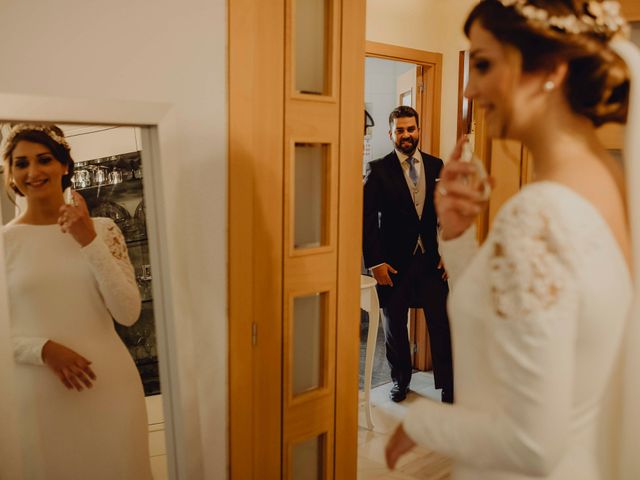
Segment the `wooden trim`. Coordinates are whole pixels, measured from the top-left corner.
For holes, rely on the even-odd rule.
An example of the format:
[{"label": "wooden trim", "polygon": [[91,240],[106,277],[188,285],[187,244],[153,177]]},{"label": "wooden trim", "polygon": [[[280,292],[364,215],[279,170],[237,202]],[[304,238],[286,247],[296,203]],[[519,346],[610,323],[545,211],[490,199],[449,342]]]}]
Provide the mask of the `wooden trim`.
[{"label": "wooden trim", "polygon": [[458,57],[458,91],[457,124],[456,138],[460,138],[464,134],[468,132],[464,121],[463,112],[464,94],[465,58],[466,54],[465,51],[460,51]]},{"label": "wooden trim", "polygon": [[[284,85],[284,0],[255,1],[251,0],[229,0],[229,53],[228,57],[229,115],[228,213],[229,335],[229,432],[230,478],[240,480],[263,478],[281,478],[281,389],[272,387],[281,384],[281,369],[272,367],[281,363],[282,327],[282,190],[274,187],[283,183],[283,168],[273,168],[273,162],[283,159]],[[252,346],[252,329],[254,322],[257,328],[257,343]],[[268,122],[255,121],[261,118],[269,118]]]},{"label": "wooden trim", "polygon": [[358,388],[360,342],[359,308],[362,235],[362,182],[364,88],[365,31],[366,0],[343,0],[342,4],[341,47],[341,80],[339,164],[338,260],[336,371],[335,434],[334,475],[335,480],[352,480],[357,478]]},{"label": "wooden trim", "polygon": [[625,18],[629,21],[640,21],[640,0],[620,0],[621,5],[623,14]]},{"label": "wooden trim", "polygon": [[335,5],[342,0],[329,0],[326,14],[330,22],[325,25],[325,37],[326,47],[325,70],[326,94],[318,94],[298,92],[295,88],[295,74],[296,70],[295,59],[295,33],[291,27],[294,23],[295,13],[295,0],[285,0],[288,19],[285,26],[285,54],[287,59],[286,92],[289,92],[289,98],[301,101],[336,103],[339,97],[339,59],[340,55],[339,40],[340,17],[339,10]]},{"label": "wooden trim", "polygon": [[414,358],[414,367],[421,371],[429,371],[433,369],[432,362],[429,333],[428,329],[426,315],[424,309],[415,309],[415,343],[417,347]]},{"label": "wooden trim", "polygon": [[[442,65],[443,59],[442,54],[375,42],[367,41],[365,45],[366,56],[410,63],[423,66],[423,77],[425,94],[417,96],[421,104],[422,115],[421,124],[421,149],[427,153],[438,156],[440,152],[441,97],[442,85]],[[425,130],[424,125],[428,125],[430,127]]]},{"label": "wooden trim", "polygon": [[[305,257],[309,255],[335,252],[337,237],[337,222],[336,218],[338,206],[338,148],[335,141],[328,140],[319,142],[301,138],[294,138],[295,134],[290,134],[290,140],[285,146],[285,172],[284,181],[285,227],[286,231],[285,238],[288,243],[286,250],[289,257]],[[295,248],[295,143],[322,144],[324,152],[324,181],[322,187],[322,232],[321,245],[317,247],[305,248]]]},{"label": "wooden trim", "polygon": [[[487,172],[491,173],[492,144],[491,139],[487,134],[486,127],[485,112],[475,107],[472,113],[475,126],[475,154],[482,162]],[[489,219],[489,210],[488,205],[479,216],[476,223],[477,231],[477,237],[480,244],[487,238],[490,224]]]},{"label": "wooden trim", "polygon": [[[442,79],[442,56],[427,72],[427,82],[425,82],[426,100],[429,103],[423,104],[423,113],[428,111],[428,115],[423,115],[426,121],[422,125],[426,124],[430,125],[430,143],[428,152],[435,156],[439,157],[440,153],[440,127]],[[433,84],[433,88],[428,87]],[[431,103],[431,108],[428,107]]]},{"label": "wooden trim", "polygon": [[442,61],[442,54],[425,51],[389,44],[370,41],[365,41],[366,56],[407,62],[411,63],[428,65],[435,64]]},{"label": "wooden trim", "polygon": [[527,184],[533,181],[534,166],[533,161],[533,157],[529,150],[523,145],[522,150],[521,166],[521,170],[520,187],[522,188]]}]

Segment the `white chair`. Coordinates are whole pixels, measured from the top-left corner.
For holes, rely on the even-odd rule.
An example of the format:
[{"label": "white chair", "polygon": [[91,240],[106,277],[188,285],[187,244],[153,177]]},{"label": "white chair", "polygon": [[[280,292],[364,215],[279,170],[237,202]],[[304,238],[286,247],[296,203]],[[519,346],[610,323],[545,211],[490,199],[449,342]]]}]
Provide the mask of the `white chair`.
[{"label": "white chair", "polygon": [[370,396],[373,366],[380,315],[379,302],[375,287],[377,282],[373,277],[361,275],[361,308],[368,312],[369,318],[369,322],[365,360],[364,388],[366,421],[368,430],[373,430],[374,424],[372,420]]}]

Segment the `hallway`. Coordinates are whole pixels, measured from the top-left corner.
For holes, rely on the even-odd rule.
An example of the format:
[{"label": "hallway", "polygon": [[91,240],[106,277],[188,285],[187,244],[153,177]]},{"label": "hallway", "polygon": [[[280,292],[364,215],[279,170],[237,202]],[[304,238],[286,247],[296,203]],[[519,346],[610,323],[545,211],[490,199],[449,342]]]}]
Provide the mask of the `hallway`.
[{"label": "hallway", "polygon": [[361,425],[366,425],[363,400],[361,401],[359,411],[358,452],[358,480],[376,480],[381,479],[408,480],[445,480],[450,478],[451,464],[450,460],[438,454],[422,448],[417,448],[402,458],[394,472],[389,471],[384,462],[384,448],[389,437],[408,408],[419,396],[426,397],[439,401],[440,392],[434,388],[433,374],[429,372],[415,372],[413,376],[411,387],[412,392],[408,395],[407,400],[401,403],[394,403],[389,398],[389,391],[392,384],[387,383],[372,389],[372,413],[375,426],[374,431],[369,431]]}]

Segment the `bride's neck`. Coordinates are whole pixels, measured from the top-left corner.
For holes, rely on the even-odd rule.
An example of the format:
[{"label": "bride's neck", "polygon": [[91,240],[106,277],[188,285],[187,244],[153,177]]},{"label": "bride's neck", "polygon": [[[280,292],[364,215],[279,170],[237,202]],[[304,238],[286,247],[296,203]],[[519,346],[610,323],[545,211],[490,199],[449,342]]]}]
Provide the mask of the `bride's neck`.
[{"label": "bride's neck", "polygon": [[42,201],[28,200],[26,210],[20,218],[21,222],[26,223],[43,225],[56,223],[60,215],[59,209],[65,203],[61,194],[59,198],[51,199],[47,199]]},{"label": "bride's neck", "polygon": [[533,155],[534,161],[534,174],[536,180],[560,180],[568,175],[573,175],[590,166],[604,166],[609,170],[616,167],[611,162],[611,157],[597,139],[596,131],[591,122],[585,117],[573,114],[550,118],[536,128],[529,130],[523,142]]}]

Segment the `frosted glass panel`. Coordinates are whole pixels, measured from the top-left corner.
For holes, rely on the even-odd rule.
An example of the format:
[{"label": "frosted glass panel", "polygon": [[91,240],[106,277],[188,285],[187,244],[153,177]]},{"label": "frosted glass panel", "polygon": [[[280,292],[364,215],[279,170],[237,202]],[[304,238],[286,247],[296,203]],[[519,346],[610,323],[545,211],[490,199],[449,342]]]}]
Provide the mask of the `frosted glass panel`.
[{"label": "frosted glass panel", "polygon": [[294,480],[322,480],[324,477],[324,434],[298,444],[294,445],[292,457],[292,474],[291,478]]},{"label": "frosted glass panel", "polygon": [[317,247],[323,244],[324,212],[324,187],[326,183],[325,178],[326,145],[318,144],[295,144],[295,193],[294,244],[295,248],[306,248]]},{"label": "frosted glass panel", "polygon": [[307,296],[294,298],[293,327],[293,360],[292,364],[293,388],[293,394],[298,395],[317,388],[321,386],[322,372],[321,362],[322,358],[323,336],[322,332],[323,316],[323,299],[325,294],[315,294]]},{"label": "frosted glass panel", "polygon": [[295,87],[298,92],[314,94],[325,94],[327,89],[326,81],[327,75],[327,41],[326,37],[327,27],[327,4],[329,0],[295,0],[295,16],[294,21],[295,41]]}]

